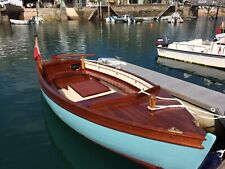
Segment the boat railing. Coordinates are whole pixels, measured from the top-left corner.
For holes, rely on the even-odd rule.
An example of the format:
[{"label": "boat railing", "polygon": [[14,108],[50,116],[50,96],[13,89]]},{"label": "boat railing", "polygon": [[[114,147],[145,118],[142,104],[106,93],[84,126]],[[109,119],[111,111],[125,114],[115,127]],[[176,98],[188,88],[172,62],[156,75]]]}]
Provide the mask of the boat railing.
[{"label": "boat railing", "polygon": [[141,90],[146,90],[154,86],[152,86],[152,85],[142,79],[139,78],[133,75],[126,72],[120,70],[113,67],[107,66],[104,65],[93,61],[89,61],[85,60],[85,67],[92,70],[99,71],[100,71],[106,74],[117,78],[121,80],[125,81],[130,84]]},{"label": "boat railing", "polygon": [[212,45],[211,50],[210,52],[214,54],[220,55],[224,55],[225,50],[225,46],[221,44],[219,44],[216,42],[215,41]]},{"label": "boat railing", "polygon": [[225,48],[224,46],[221,54],[225,55],[224,54]]},{"label": "boat railing", "polygon": [[206,41],[202,41],[203,46],[204,45],[206,45],[210,46],[212,42],[208,40],[204,40]]},{"label": "boat railing", "polygon": [[175,49],[191,51],[202,52],[208,52],[209,48],[209,47],[199,45],[187,44],[184,43],[184,44],[177,42],[172,43],[174,44]]}]

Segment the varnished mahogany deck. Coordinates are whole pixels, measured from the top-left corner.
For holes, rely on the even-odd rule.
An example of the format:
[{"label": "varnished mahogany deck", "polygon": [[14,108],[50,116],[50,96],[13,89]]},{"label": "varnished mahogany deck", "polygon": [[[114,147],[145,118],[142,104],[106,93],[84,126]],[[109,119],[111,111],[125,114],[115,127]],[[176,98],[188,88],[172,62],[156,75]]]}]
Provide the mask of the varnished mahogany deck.
[{"label": "varnished mahogany deck", "polygon": [[70,86],[76,91],[83,97],[91,96],[94,95],[109,91],[110,91],[109,87],[106,86],[102,84],[93,78],[90,78],[90,79],[80,82],[78,82],[70,84],[68,85]]},{"label": "varnished mahogany deck", "polygon": [[[72,113],[98,124],[120,131],[148,138],[192,147],[201,148],[205,136],[205,132],[194,124],[194,119],[185,108],[170,108],[152,111],[148,109],[148,96],[142,93],[138,93],[139,89],[123,81],[111,76],[95,71],[87,69],[83,70],[79,69],[73,70],[71,65],[75,64],[79,64],[79,61],[69,60],[63,61],[57,60],[44,64],[43,78],[41,74],[39,78],[41,82],[43,90],[56,102],[63,107],[67,109]],[[107,91],[112,87],[116,92],[107,95],[73,103],[69,101],[66,101],[63,95],[59,95],[58,89],[62,88],[66,88],[70,86],[82,96],[85,97]],[[158,96],[170,98],[168,97],[172,97],[157,86],[148,90],[148,92]],[[163,105],[178,104],[178,102],[174,101],[157,100],[157,104]]]}]

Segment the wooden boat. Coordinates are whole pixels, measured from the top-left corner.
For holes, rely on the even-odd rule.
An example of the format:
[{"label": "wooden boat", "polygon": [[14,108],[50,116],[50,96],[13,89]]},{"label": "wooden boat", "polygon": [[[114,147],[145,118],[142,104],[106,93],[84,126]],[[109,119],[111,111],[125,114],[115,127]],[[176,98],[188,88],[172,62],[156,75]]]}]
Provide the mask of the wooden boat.
[{"label": "wooden boat", "polygon": [[177,42],[169,43],[169,41],[167,37],[162,38],[158,39],[156,43],[157,45],[157,51],[159,56],[172,59],[193,63],[207,66],[224,69],[225,67],[225,34],[221,34],[216,36],[219,38],[212,41],[204,41],[201,39],[197,39],[189,41]]},{"label": "wooden boat", "polygon": [[198,168],[212,146],[216,138],[213,134],[207,133],[201,128],[197,126],[192,116],[177,100],[157,86],[146,80],[136,76],[119,68],[120,63],[114,63],[118,64],[117,68],[110,66],[113,62],[106,59],[94,60],[87,60],[82,57],[87,56],[92,56],[92,54],[65,54],[55,55],[48,61],[42,61],[36,36],[35,40],[34,57],[36,61],[37,73],[43,95],[49,105],[59,118],[72,128],[87,138],[100,145],[149,167],[156,166],[169,169],[183,169]]}]

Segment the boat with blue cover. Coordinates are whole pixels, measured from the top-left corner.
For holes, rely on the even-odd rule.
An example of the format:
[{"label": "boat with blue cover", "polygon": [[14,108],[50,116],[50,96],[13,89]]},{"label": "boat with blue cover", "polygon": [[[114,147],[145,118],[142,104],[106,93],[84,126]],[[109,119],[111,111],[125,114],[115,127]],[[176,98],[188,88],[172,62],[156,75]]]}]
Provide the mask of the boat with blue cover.
[{"label": "boat with blue cover", "polygon": [[34,58],[36,61],[36,67],[41,91],[46,101],[57,116],[70,127],[85,137],[102,146],[150,168],[183,169],[196,169],[199,167],[214,143],[216,136],[206,132],[198,126],[193,117],[181,102],[162,89],[149,81],[121,69],[120,66],[127,63],[118,60],[101,58],[97,60],[86,59],[83,57],[90,57],[94,54],[62,54],[54,55],[48,60],[43,61],[38,46],[37,36],[35,38]]}]

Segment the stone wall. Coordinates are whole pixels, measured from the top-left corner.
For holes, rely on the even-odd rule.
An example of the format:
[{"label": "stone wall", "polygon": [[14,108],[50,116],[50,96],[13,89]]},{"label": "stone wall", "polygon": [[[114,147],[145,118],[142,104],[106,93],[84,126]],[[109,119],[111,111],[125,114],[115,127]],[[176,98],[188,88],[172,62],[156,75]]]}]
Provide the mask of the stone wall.
[{"label": "stone wall", "polygon": [[40,8],[38,12],[39,12],[39,16],[41,16],[44,20],[45,21],[61,21],[61,12],[60,8]]},{"label": "stone wall", "polygon": [[33,16],[37,16],[37,12],[36,8],[24,8],[24,11],[20,13],[19,19],[24,20],[28,20],[32,18]]},{"label": "stone wall", "polygon": [[9,22],[9,21],[8,14],[7,16],[4,12],[0,12],[0,23],[4,23]]},{"label": "stone wall", "polygon": [[[167,9],[168,5],[164,4],[154,4],[150,5],[126,5],[118,6],[114,5],[110,7],[119,15],[128,14],[138,17],[152,17],[157,16],[163,11]],[[78,9],[76,11],[80,17],[81,20],[88,20],[88,18],[91,14],[96,8],[86,7],[82,7],[84,8]],[[104,8],[103,13],[103,18],[107,17],[108,13],[107,8]],[[96,16],[96,19],[98,19],[98,16]]]},{"label": "stone wall", "polygon": [[[65,20],[67,21],[68,19],[65,8],[61,9],[62,8],[39,8],[38,11],[38,16],[42,17],[44,20],[45,21],[65,21]],[[20,13],[19,19],[25,20],[27,19],[31,19],[33,15],[34,16],[37,16],[37,10],[34,8],[26,8],[25,7],[24,12]]]},{"label": "stone wall", "polygon": [[158,16],[160,13],[168,8],[168,5],[164,4],[151,4],[149,5],[132,5],[120,6],[116,6],[112,7],[114,11],[121,15],[124,14],[129,14],[134,16],[143,17],[151,17]]},{"label": "stone wall", "polygon": [[[128,14],[138,17],[154,17],[158,16],[161,12],[166,10],[169,6],[166,4],[149,4],[147,5],[133,5],[111,6],[114,11],[119,15]],[[59,21],[68,20],[68,19],[65,8],[64,9],[56,8],[39,8],[38,13],[38,15],[42,17],[45,21]],[[89,17],[94,10],[96,10],[96,8],[87,7],[83,7],[83,8],[76,9],[77,14],[79,15],[79,19],[81,20],[85,20],[87,21]],[[22,19],[29,19],[33,16],[37,16],[37,12],[36,9],[25,9],[23,13],[21,13],[19,18]],[[190,14],[190,7],[183,7],[182,11],[181,9],[181,15],[182,13],[184,17],[188,17]],[[107,8],[108,7],[106,7],[103,13],[103,18],[104,18],[108,15]],[[0,21],[4,18],[2,16],[2,19],[0,17]],[[98,15],[97,14],[96,19],[98,19]]]},{"label": "stone wall", "polygon": [[92,12],[97,8],[85,7],[81,9],[77,9],[76,11],[80,18],[80,20],[84,20],[87,21]]}]

